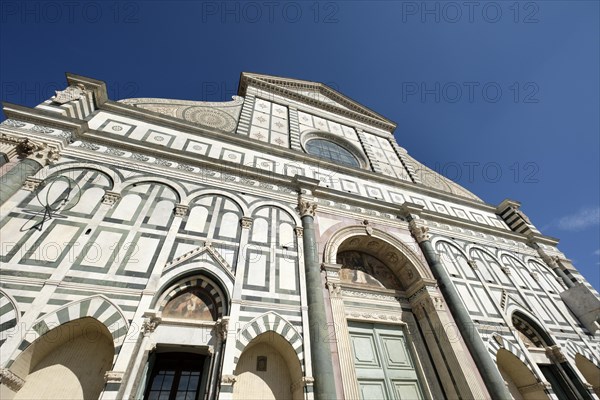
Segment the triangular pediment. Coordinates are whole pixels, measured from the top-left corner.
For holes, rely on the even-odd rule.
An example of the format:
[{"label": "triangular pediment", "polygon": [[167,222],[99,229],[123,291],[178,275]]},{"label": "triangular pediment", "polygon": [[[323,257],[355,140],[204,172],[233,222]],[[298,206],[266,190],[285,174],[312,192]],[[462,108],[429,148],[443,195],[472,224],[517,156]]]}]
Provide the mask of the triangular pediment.
[{"label": "triangular pediment", "polygon": [[192,261],[205,259],[208,257],[214,261],[216,265],[218,265],[230,275],[232,274],[232,268],[222,255],[214,248],[210,242],[206,242],[203,246],[200,246],[166,263],[163,270],[163,275],[167,272],[180,265]]},{"label": "triangular pediment", "polygon": [[285,97],[330,111],[338,113],[387,130],[391,132],[395,129],[396,124],[386,118],[335,90],[328,86],[321,83],[245,72],[241,75],[238,93],[241,96],[245,96],[247,88],[253,86],[268,92],[279,94]]}]

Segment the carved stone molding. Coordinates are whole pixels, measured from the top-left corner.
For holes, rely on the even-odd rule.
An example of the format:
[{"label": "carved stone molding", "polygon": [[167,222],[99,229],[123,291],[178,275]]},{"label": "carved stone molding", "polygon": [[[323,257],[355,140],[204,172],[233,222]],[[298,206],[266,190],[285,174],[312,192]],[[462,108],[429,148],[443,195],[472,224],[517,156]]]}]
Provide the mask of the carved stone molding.
[{"label": "carved stone molding", "polygon": [[468,265],[474,270],[478,270],[479,268],[476,261],[474,260],[467,260]]},{"label": "carved stone molding", "polygon": [[221,383],[227,385],[232,385],[237,381],[237,377],[234,375],[223,375],[221,378]]},{"label": "carved stone molding", "polygon": [[294,229],[297,237],[303,237],[303,227],[299,226],[296,226]]},{"label": "carved stone molding", "polygon": [[223,317],[217,321],[214,327],[216,333],[219,339],[226,342],[228,330],[229,324],[229,317]]},{"label": "carved stone molding", "polygon": [[124,372],[122,371],[107,371],[104,376],[104,379],[106,383],[119,383],[123,380]]},{"label": "carved stone molding", "polygon": [[301,379],[291,384],[291,389],[292,393],[298,389],[298,388],[302,388],[306,386],[311,385],[314,383],[314,378],[310,377],[302,377]]},{"label": "carved stone molding", "polygon": [[16,392],[20,390],[23,386],[25,382],[24,380],[15,374],[11,371],[5,368],[0,368],[0,383],[6,385],[11,391]]},{"label": "carved stone molding", "polygon": [[102,204],[114,205],[116,202],[120,200],[121,196],[119,193],[107,191],[104,195],[102,199]]},{"label": "carved stone molding", "polygon": [[33,192],[34,191],[38,188],[42,181],[42,179],[35,178],[31,177],[28,177],[23,184],[23,189],[29,191]]},{"label": "carved stone molding", "polygon": [[316,203],[305,199],[300,198],[299,201],[297,209],[301,217],[308,216],[314,217],[316,213],[317,205]]},{"label": "carved stone molding", "polygon": [[341,293],[341,287],[339,284],[331,282],[327,282],[326,285],[329,291],[330,297],[340,297]]},{"label": "carved stone molding", "polygon": [[378,300],[392,301],[396,302],[397,301],[396,297],[389,295],[373,293],[358,291],[345,290],[341,290],[341,293],[346,296],[354,297],[358,297],[371,299]]},{"label": "carved stone molding", "polygon": [[55,95],[52,99],[53,103],[64,104],[72,101],[77,100],[85,96],[86,91],[84,86],[80,84],[76,85],[72,85],[61,91],[55,91]]},{"label": "carved stone molding", "polygon": [[551,387],[550,383],[543,381],[541,381],[536,383],[519,387],[518,388],[519,392],[523,394],[525,394],[542,390],[543,391],[550,388]]},{"label": "carved stone molding", "polygon": [[567,360],[564,354],[561,349],[559,345],[554,345],[552,346],[546,347],[546,354],[553,362],[558,363],[562,363],[567,361]]},{"label": "carved stone molding", "polygon": [[142,324],[142,331],[146,336],[150,334],[155,331],[155,330],[160,323],[160,319],[155,317],[151,318],[145,318]]},{"label": "carved stone molding", "polygon": [[429,230],[426,226],[424,226],[423,222],[417,219],[414,219],[409,222],[409,228],[411,233],[414,237],[418,243],[429,240],[430,239]]},{"label": "carved stone molding", "polygon": [[181,204],[177,204],[174,209],[174,215],[178,217],[184,217],[187,213],[189,209],[190,208],[186,205]]},{"label": "carved stone molding", "polygon": [[371,236],[373,232],[373,230],[372,226],[371,226],[369,221],[365,219],[363,222],[364,226],[365,224],[365,229],[368,236]]},{"label": "carved stone molding", "polygon": [[27,138],[22,140],[17,144],[16,149],[17,153],[23,158],[27,157],[35,160],[44,166],[53,164],[55,162],[60,158],[60,153],[59,149],[53,146],[49,146],[44,143],[35,142]]},{"label": "carved stone molding", "polygon": [[253,223],[253,219],[249,217],[242,217],[240,220],[240,225],[242,228],[243,229],[249,229],[251,228]]},{"label": "carved stone molding", "polygon": [[346,311],[346,317],[352,319],[364,320],[373,321],[383,321],[399,323],[405,326],[405,324],[402,320],[401,315],[397,314],[375,313],[371,312]]}]

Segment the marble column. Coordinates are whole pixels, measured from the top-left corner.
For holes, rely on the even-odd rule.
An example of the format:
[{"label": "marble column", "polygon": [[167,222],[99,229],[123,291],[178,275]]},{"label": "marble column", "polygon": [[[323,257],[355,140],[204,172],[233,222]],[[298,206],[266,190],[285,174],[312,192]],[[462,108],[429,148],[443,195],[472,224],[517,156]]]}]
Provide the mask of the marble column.
[{"label": "marble column", "polygon": [[500,400],[512,398],[495,363],[492,359],[479,334],[474,333],[474,324],[461,298],[449,275],[441,263],[431,243],[428,232],[428,228],[424,226],[418,215],[421,208],[416,206],[404,205],[404,213],[408,220],[411,233],[418,243],[446,301],[461,334],[484,381],[491,398]]}]

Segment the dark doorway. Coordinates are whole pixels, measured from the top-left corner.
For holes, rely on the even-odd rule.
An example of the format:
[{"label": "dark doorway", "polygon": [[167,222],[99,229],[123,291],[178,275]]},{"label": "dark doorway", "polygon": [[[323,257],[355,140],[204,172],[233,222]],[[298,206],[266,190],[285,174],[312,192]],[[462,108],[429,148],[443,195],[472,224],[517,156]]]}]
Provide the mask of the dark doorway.
[{"label": "dark doorway", "polygon": [[156,354],[156,360],[154,364],[144,398],[147,400],[196,400],[201,398],[206,379],[203,379],[203,372],[207,357],[199,354],[175,352],[163,353]]}]

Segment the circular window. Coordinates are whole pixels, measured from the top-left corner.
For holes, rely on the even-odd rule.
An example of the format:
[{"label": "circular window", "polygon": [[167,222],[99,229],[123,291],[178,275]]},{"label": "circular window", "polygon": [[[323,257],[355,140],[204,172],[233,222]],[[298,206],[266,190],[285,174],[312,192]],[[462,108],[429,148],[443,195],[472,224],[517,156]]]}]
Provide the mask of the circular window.
[{"label": "circular window", "polygon": [[354,167],[360,167],[360,164],[356,157],[349,151],[341,146],[328,140],[318,138],[314,138],[307,141],[304,146],[308,154],[339,164]]}]

